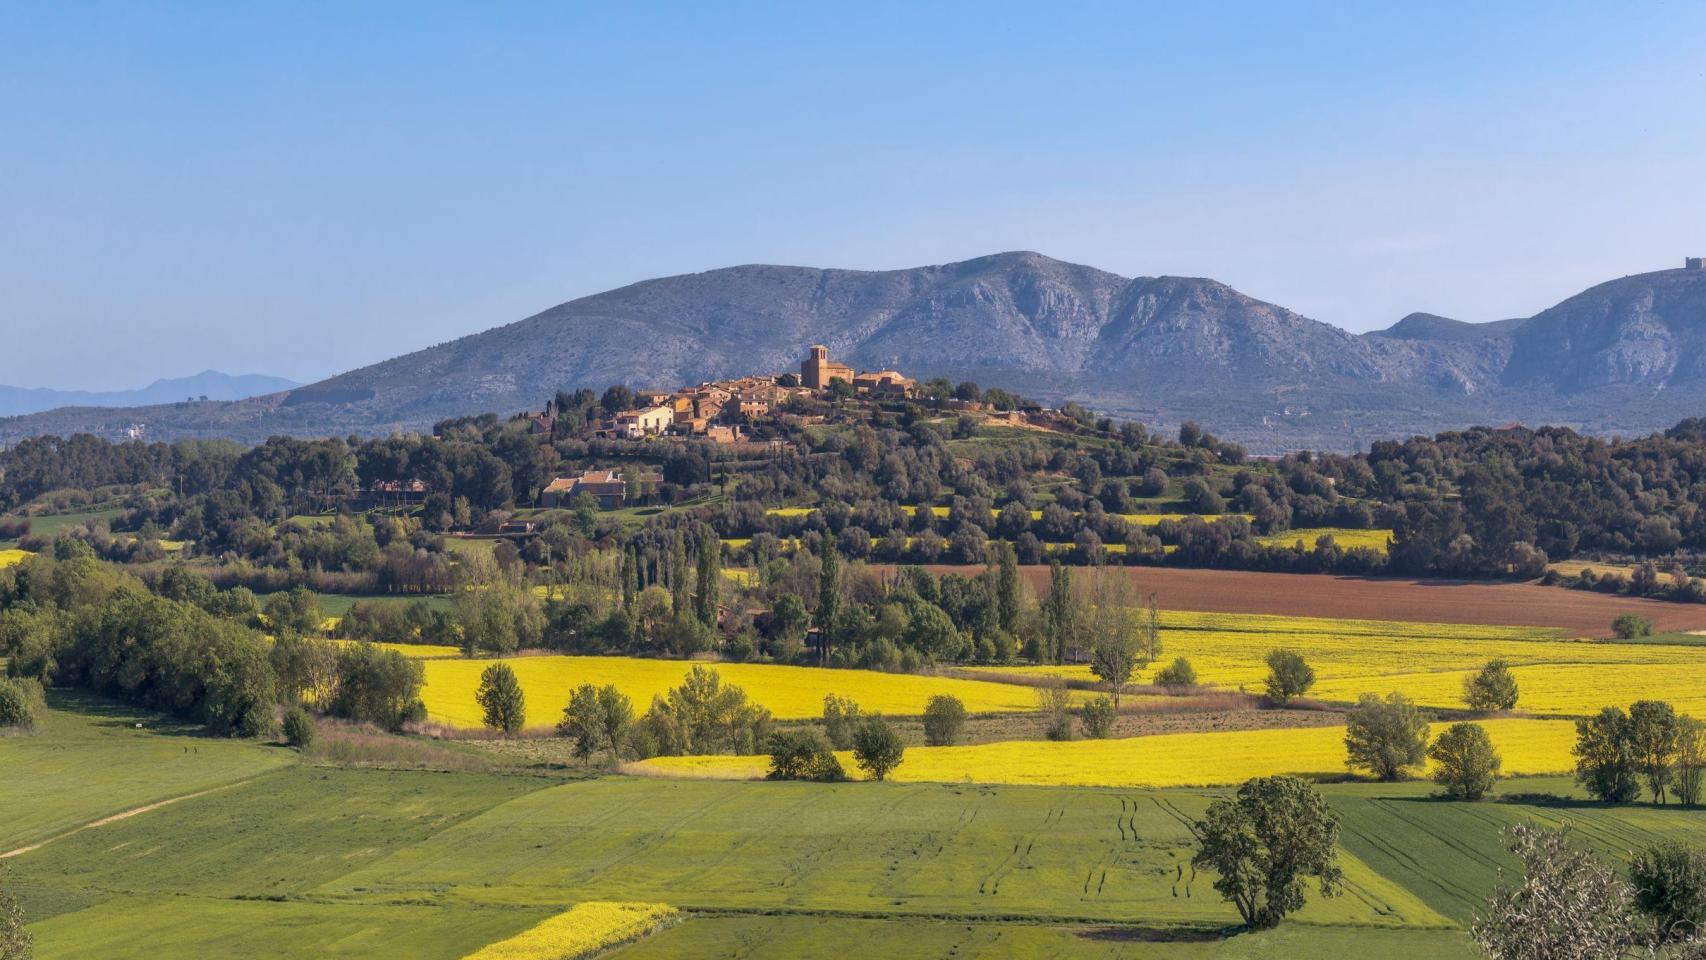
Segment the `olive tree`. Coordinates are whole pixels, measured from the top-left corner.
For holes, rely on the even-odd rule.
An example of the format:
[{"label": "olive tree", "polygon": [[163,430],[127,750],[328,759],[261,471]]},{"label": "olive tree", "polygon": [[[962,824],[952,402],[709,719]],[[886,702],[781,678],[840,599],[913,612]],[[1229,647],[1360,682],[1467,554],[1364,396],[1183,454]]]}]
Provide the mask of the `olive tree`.
[{"label": "olive tree", "polygon": [[1199,842],[1192,866],[1216,872],[1213,888],[1236,907],[1247,928],[1271,928],[1304,905],[1306,880],[1315,878],[1322,896],[1335,896],[1342,888],[1343,876],[1335,861],[1339,822],[1317,790],[1305,781],[1292,777],[1280,776],[1247,780],[1233,797],[1215,800],[1194,829]]},{"label": "olive tree", "polygon": [[1508,848],[1523,864],[1523,874],[1518,882],[1499,886],[1470,927],[1471,936],[1490,960],[1598,960],[1620,957],[1644,937],[1643,925],[1635,912],[1632,887],[1594,855],[1570,844],[1568,830],[1550,830],[1528,823],[1518,823],[1507,829]]}]

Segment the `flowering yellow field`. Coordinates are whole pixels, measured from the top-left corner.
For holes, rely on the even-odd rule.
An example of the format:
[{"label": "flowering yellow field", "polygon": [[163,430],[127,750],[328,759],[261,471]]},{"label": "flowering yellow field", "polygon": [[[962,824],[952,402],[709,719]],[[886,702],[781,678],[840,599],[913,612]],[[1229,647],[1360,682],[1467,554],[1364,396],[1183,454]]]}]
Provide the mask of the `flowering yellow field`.
[{"label": "flowering yellow field", "polygon": [[[376,646],[384,650],[397,652],[410,659],[441,659],[462,658],[462,652],[459,647],[448,645],[401,643],[377,643]],[[362,641],[346,640],[336,640],[340,643],[357,643]]]},{"label": "flowering yellow field", "polygon": [[[865,711],[897,715],[919,715],[932,695],[944,694],[958,697],[972,713],[1034,711],[1037,707],[1036,691],[1030,687],[997,682],[859,670],[759,664],[713,664],[724,682],[742,686],[752,701],[770,710],[777,719],[803,719],[821,716],[824,695],[832,693],[854,699]],[[583,683],[614,684],[633,701],[636,712],[644,712],[653,698],[680,684],[692,665],[686,662],[618,657],[553,655],[510,658],[504,661],[513,668],[527,697],[527,726],[540,727],[556,724],[573,688]],[[457,727],[480,727],[483,715],[473,699],[482,671],[494,661],[487,659],[430,659],[425,661],[426,686],[421,693],[431,720]]]},{"label": "flowering yellow field", "polygon": [[593,955],[613,946],[648,934],[676,914],[675,908],[659,903],[583,902],[513,937],[487,946],[467,956],[464,960],[576,960]]},{"label": "flowering yellow field", "polygon": [[31,555],[30,552],[20,549],[0,549],[0,569],[20,563],[26,558]]},{"label": "flowering yellow field", "polygon": [[[1312,728],[1173,734],[1121,739],[1064,742],[1016,741],[964,746],[908,748],[901,764],[889,778],[909,782],[964,782],[1044,785],[1140,787],[1215,786],[1239,783],[1251,777],[1284,774],[1343,774],[1345,770],[1344,727]],[[1555,774],[1573,770],[1574,724],[1567,720],[1495,719],[1482,723],[1502,756],[1505,775]],[[627,766],[629,772],[652,775],[730,779],[763,778],[769,758],[761,756],[657,757]],[[837,754],[850,772],[857,769],[850,754]],[[1437,735],[1446,725],[1434,724],[1429,735]]]},{"label": "flowering yellow field", "polygon": [[1364,547],[1385,553],[1389,547],[1392,531],[1388,529],[1323,528],[1299,528],[1280,533],[1255,537],[1257,542],[1267,546],[1289,547],[1301,541],[1306,549],[1313,550],[1317,540],[1322,536],[1332,536],[1337,546],[1343,549]]},{"label": "flowering yellow field", "polygon": [[[1162,622],[1163,658],[1138,675],[1139,683],[1177,656],[1190,659],[1202,683],[1259,693],[1267,671],[1264,658],[1275,646],[1297,650],[1315,668],[1319,680],[1309,696],[1327,700],[1353,701],[1363,692],[1402,692],[1424,706],[1461,707],[1463,679],[1495,657],[1510,661],[1520,689],[1518,711],[1548,715],[1579,715],[1649,697],[1669,700],[1681,711],[1706,717],[1706,688],[1693,679],[1696,666],[1706,661],[1706,648],[1658,644],[1623,644],[1563,639],[1557,631],[1539,628],[1318,619],[1297,617],[1163,611]],[[1010,673],[1059,674],[1072,679],[1093,680],[1086,665],[969,668]]]}]

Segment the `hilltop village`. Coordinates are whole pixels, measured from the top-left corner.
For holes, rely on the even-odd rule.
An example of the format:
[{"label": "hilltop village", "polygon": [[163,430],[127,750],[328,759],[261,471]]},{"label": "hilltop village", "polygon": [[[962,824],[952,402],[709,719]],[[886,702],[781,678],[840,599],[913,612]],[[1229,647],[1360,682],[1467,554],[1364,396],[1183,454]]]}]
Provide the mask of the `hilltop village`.
[{"label": "hilltop village", "polygon": [[[557,398],[540,411],[520,414],[532,434],[554,438],[573,436],[591,440],[684,443],[697,440],[715,444],[731,457],[777,455],[786,444],[775,431],[780,416],[789,416],[796,425],[824,424],[826,416],[819,408],[823,402],[842,404],[851,401],[896,405],[923,399],[948,410],[998,412],[1015,425],[1071,422],[1069,417],[996,389],[988,399],[972,384],[954,385],[944,379],[923,384],[895,370],[859,371],[831,359],[826,345],[811,345],[798,371],[703,382],[674,390],[630,392],[620,386],[607,391],[596,407],[589,407],[590,393]],[[545,508],[566,507],[582,494],[591,497],[602,510],[618,509],[654,497],[663,478],[662,474],[643,468],[593,468],[576,475],[555,477],[540,490],[538,504]]]}]

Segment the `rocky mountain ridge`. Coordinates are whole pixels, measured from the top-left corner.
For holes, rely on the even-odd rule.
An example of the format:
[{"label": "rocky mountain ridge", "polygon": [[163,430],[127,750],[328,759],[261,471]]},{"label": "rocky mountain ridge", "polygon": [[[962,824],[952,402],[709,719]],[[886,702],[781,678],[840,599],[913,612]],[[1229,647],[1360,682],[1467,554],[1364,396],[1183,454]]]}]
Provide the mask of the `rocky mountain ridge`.
[{"label": "rocky mountain ridge", "polygon": [[[255,441],[271,433],[328,434],[419,429],[444,416],[535,408],[558,387],[667,387],[719,377],[794,369],[807,344],[827,343],[833,357],[863,368],[895,367],[915,376],[979,380],[1057,402],[1072,399],[1103,411],[1168,427],[1188,418],[1263,453],[1309,446],[1348,450],[1376,439],[1485,423],[1556,423],[1596,432],[1650,431],[1706,410],[1706,270],[1664,270],[1605,282],[1530,318],[1475,324],[1414,313],[1386,330],[1356,335],[1201,277],[1130,277],[1019,251],[942,265],[887,272],[751,265],[652,280],[563,303],[523,320],[263,398],[125,413],[147,419],[151,436],[223,435]],[[31,432],[101,431],[112,417],[86,408],[0,421],[0,438]]]}]

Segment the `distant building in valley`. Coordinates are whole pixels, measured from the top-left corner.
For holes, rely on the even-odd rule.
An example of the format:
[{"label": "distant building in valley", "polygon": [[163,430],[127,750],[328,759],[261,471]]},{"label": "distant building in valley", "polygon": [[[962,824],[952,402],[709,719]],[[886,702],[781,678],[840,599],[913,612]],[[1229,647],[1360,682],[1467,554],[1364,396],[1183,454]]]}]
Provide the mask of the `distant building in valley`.
[{"label": "distant building in valley", "polygon": [[[567,507],[581,494],[587,494],[597,499],[600,509],[616,509],[627,505],[627,471],[616,469],[587,470],[581,476],[556,478],[544,488],[540,496],[541,505],[548,508]],[[636,477],[641,497],[648,497],[655,493],[662,478],[660,474],[640,470]]]}]

